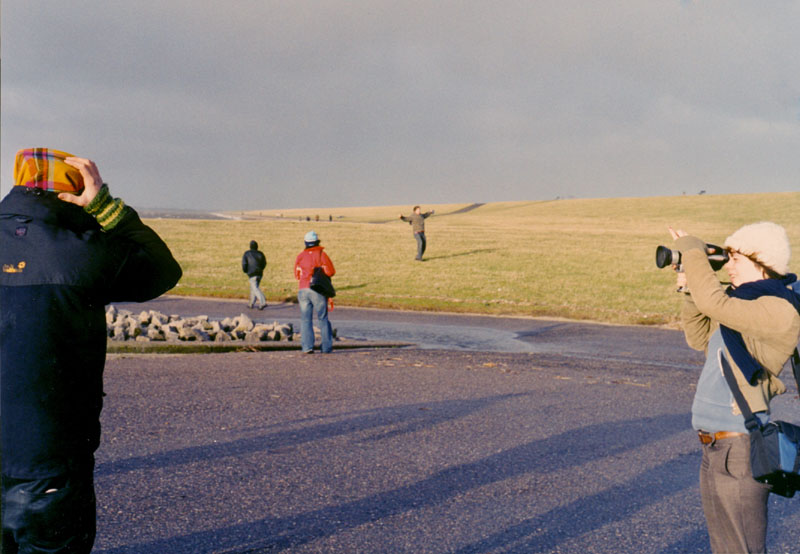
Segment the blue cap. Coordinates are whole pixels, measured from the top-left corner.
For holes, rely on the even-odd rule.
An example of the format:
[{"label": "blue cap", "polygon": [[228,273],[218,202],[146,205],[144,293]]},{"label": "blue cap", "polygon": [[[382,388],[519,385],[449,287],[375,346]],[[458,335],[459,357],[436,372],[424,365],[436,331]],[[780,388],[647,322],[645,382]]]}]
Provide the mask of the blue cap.
[{"label": "blue cap", "polygon": [[312,230],[307,233],[304,238],[304,242],[309,243],[318,242],[319,238],[316,232]]}]

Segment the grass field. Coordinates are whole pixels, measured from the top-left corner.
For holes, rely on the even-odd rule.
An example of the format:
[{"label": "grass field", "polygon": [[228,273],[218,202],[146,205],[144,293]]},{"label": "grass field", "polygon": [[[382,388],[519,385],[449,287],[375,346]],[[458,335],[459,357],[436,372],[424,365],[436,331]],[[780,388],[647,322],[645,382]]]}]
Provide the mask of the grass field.
[{"label": "grass field", "polygon": [[[241,256],[251,239],[257,240],[269,263],[261,286],[270,302],[292,299],[297,294],[292,263],[303,247],[302,237],[310,228],[317,231],[338,272],[334,279],[338,305],[567,318],[626,324],[675,324],[679,302],[674,290],[674,272],[655,268],[654,254],[657,244],[671,245],[667,225],[681,228],[712,243],[721,244],[728,235],[743,224],[769,219],[785,226],[796,253],[800,251],[800,193],[773,193],[769,194],[608,199],[573,199],[537,202],[490,203],[459,213],[467,204],[424,206],[437,212],[425,222],[428,245],[425,263],[414,262],[415,244],[409,225],[397,219],[399,213],[409,214],[410,206],[304,210],[265,210],[240,213],[249,219],[239,221],[147,220],[168,243],[185,272],[174,294],[247,299],[247,280],[240,267]],[[791,263],[793,272],[800,271],[797,254]]]}]

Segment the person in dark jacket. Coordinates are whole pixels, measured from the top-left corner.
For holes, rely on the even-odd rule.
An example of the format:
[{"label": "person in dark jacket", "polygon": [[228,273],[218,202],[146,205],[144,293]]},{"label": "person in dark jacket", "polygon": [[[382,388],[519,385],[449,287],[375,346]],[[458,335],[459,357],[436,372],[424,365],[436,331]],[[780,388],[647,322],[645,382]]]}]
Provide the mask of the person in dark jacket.
[{"label": "person in dark jacket", "polygon": [[174,287],[183,272],[165,243],[122,201],[111,196],[93,161],[53,150],[38,148],[18,151],[14,169],[15,185],[0,204],[0,417],[2,421],[2,552],[90,552],[95,539],[96,515],[93,477],[94,457],[101,435],[99,418],[103,401],[103,373],[107,341],[105,306],[114,301],[147,301]]},{"label": "person in dark jacket", "polygon": [[242,261],[242,271],[248,275],[250,287],[249,306],[252,309],[258,301],[258,309],[261,310],[266,307],[266,299],[259,287],[267,262],[264,254],[258,250],[258,244],[255,240],[251,240],[249,249],[243,254]]},{"label": "person in dark jacket", "polygon": [[433,210],[423,213],[422,214],[420,206],[414,206],[412,215],[406,216],[402,214],[398,215],[401,220],[407,222],[412,226],[412,230],[417,243],[417,255],[415,259],[418,261],[422,261],[426,248],[425,225],[424,220],[434,214]]}]

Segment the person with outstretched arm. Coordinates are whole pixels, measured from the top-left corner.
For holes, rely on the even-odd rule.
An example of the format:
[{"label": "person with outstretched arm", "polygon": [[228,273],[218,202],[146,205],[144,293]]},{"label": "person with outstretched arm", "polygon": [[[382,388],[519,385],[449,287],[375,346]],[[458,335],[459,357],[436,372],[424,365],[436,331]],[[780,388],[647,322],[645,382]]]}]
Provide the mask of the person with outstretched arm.
[{"label": "person with outstretched arm", "polygon": [[402,214],[398,215],[401,220],[407,222],[412,226],[412,230],[417,244],[417,255],[415,259],[417,261],[422,261],[425,250],[427,245],[425,233],[425,224],[424,220],[434,214],[434,209],[428,212],[422,213],[420,206],[414,206],[412,214],[406,217]]}]

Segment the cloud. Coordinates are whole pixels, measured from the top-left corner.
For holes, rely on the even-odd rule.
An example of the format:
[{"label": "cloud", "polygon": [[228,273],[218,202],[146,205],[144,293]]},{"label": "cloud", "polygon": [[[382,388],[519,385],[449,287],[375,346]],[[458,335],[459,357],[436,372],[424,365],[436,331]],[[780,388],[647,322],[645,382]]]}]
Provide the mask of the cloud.
[{"label": "cloud", "polygon": [[716,193],[796,189],[799,170],[800,66],[797,32],[800,8],[791,2],[765,8],[744,1],[587,3],[571,0],[550,4],[517,1],[483,2],[427,1],[354,3],[341,1],[291,2],[247,0],[207,3],[144,0],[123,5],[79,0],[60,10],[41,0],[3,4],[2,171],[6,183],[16,148],[48,145],[95,158],[114,192],[134,205],[226,209],[538,199],[560,195],[603,196],[682,193],[689,183]]}]

